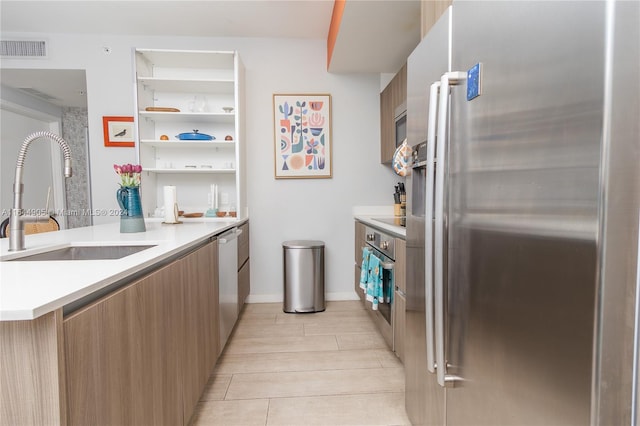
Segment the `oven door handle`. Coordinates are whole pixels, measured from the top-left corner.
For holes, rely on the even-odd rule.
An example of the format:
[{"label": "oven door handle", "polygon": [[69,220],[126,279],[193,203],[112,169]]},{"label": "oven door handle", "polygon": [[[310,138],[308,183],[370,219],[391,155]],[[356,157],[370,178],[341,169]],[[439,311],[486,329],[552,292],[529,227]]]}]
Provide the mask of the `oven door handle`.
[{"label": "oven door handle", "polygon": [[394,268],[394,262],[383,262],[385,261],[381,262],[381,266],[386,270],[393,270]]},{"label": "oven door handle", "polygon": [[[393,270],[394,268],[394,262],[392,261],[383,261],[381,258],[381,265],[383,269],[388,270]],[[369,248],[371,250],[376,250],[371,248],[372,247],[363,246],[360,251],[364,251],[365,248]],[[381,256],[377,255],[375,256],[379,257]]]}]

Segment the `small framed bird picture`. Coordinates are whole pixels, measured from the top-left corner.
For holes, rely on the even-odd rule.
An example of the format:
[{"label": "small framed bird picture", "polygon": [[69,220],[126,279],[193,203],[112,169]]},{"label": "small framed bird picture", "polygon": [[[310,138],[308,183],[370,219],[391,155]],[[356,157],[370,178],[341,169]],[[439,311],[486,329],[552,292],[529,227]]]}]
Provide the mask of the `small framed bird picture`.
[{"label": "small framed bird picture", "polygon": [[118,116],[103,116],[104,145],[108,147],[135,147],[134,130],[134,117]]}]

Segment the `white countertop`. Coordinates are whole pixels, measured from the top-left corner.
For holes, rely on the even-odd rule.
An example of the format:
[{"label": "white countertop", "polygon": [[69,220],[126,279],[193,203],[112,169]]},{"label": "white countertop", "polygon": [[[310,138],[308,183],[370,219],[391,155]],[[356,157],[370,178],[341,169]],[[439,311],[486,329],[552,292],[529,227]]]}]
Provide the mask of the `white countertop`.
[{"label": "white countertop", "polygon": [[[216,235],[245,221],[244,220],[227,220],[190,222],[174,225],[164,224],[159,221],[146,220],[146,232],[136,233],[119,233],[119,222],[108,224],[25,236],[26,251],[17,253],[8,251],[8,238],[0,240],[0,269],[0,320],[31,320],[66,305],[196,245]],[[138,245],[158,244],[156,246],[119,259],[99,260],[42,261],[3,261],[12,257],[38,253],[70,245]]]},{"label": "white countertop", "polygon": [[384,231],[387,231],[394,236],[404,239],[406,239],[406,228],[398,225],[392,225],[375,219],[387,219],[394,218],[393,213],[393,206],[358,206],[353,208],[353,215],[356,220]]}]

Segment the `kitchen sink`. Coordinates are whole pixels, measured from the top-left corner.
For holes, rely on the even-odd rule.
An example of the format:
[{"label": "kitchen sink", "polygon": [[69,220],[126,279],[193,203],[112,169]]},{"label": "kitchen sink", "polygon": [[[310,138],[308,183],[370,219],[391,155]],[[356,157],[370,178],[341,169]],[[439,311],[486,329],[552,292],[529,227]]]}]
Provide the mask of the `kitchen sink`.
[{"label": "kitchen sink", "polygon": [[156,246],[157,245],[119,245],[79,246],[70,246],[54,249],[49,251],[6,259],[6,261],[57,261],[80,260],[96,260],[119,259]]}]

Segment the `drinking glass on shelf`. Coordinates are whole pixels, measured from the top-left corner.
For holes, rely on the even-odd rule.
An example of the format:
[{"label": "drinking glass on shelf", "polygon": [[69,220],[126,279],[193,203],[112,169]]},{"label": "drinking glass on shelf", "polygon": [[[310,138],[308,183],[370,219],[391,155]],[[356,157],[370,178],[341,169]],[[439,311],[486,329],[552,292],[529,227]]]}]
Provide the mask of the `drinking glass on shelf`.
[{"label": "drinking glass on shelf", "polygon": [[208,106],[205,97],[200,95],[195,95],[193,100],[189,102],[188,107],[190,112],[207,112],[208,110]]}]

